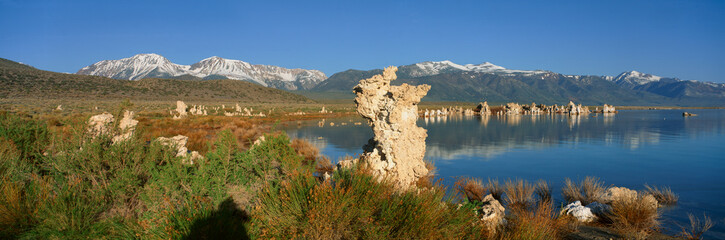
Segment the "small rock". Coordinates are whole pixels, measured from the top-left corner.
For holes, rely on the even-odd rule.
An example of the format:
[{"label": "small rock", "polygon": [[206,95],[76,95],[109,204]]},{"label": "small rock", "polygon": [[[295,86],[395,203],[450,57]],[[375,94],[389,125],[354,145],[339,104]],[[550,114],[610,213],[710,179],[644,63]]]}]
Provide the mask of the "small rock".
[{"label": "small rock", "polygon": [[564,207],[563,212],[576,218],[578,221],[586,223],[591,222],[597,219],[597,218],[589,207],[582,206],[580,201],[576,201],[576,202],[571,203]]}]

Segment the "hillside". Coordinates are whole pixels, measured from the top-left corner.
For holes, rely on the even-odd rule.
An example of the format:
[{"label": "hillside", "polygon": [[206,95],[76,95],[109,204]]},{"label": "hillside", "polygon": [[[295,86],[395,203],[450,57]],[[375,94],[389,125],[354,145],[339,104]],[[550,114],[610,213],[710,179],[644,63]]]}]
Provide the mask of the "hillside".
[{"label": "hillside", "polygon": [[67,74],[45,71],[5,59],[0,59],[0,98],[66,99],[70,98],[93,99],[123,99],[127,98],[141,100],[228,100],[240,102],[273,103],[280,103],[313,102],[308,98],[281,90],[266,87],[245,81],[223,79],[201,81],[174,79],[142,79],[136,81],[113,79],[107,77]]},{"label": "hillside", "polygon": [[[513,102],[527,103],[560,104],[573,101],[589,105],[613,104],[618,105],[641,105],[712,106],[725,106],[725,84],[712,83],[665,78],[633,71],[623,73],[616,77],[567,75],[541,70],[533,71],[511,70],[489,63],[460,65],[447,61],[440,62],[426,62],[398,67],[398,79],[391,84],[398,85],[405,83],[417,85],[428,84],[433,87],[423,101],[463,101],[472,102],[487,101],[496,103]],[[380,68],[367,71],[349,70],[334,74],[311,90],[319,94],[324,93],[353,97],[351,90],[360,79],[368,78],[381,72]]]}]

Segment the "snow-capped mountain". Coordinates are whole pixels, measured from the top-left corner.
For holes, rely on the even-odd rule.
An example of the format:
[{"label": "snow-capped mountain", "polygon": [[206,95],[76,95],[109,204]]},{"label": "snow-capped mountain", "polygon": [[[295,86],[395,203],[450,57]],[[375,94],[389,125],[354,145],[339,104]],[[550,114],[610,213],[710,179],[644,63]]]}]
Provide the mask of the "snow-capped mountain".
[{"label": "snow-capped mountain", "polygon": [[223,77],[230,79],[253,81],[262,85],[289,90],[308,89],[327,78],[325,74],[318,70],[290,69],[267,65],[255,65],[239,60],[226,59],[214,56],[191,65],[182,65],[176,64],[157,54],[139,54],[132,57],[118,60],[104,60],[80,69],[76,74],[103,76],[118,79],[136,80],[144,78],[166,78],[189,75],[201,78],[214,77],[214,78]]},{"label": "snow-capped mountain", "polygon": [[487,62],[479,64],[472,64],[460,65],[447,60],[442,61],[428,61],[400,67],[400,71],[412,77],[419,77],[436,75],[442,73],[465,72],[495,73],[500,74],[521,74],[530,75],[544,73],[548,71],[536,71],[514,70],[509,69]]},{"label": "snow-capped mountain", "polygon": [[649,74],[643,73],[636,71],[627,71],[629,72],[624,72],[613,78],[612,81],[620,85],[632,85],[634,86],[646,84],[652,82],[661,81],[662,77]]}]

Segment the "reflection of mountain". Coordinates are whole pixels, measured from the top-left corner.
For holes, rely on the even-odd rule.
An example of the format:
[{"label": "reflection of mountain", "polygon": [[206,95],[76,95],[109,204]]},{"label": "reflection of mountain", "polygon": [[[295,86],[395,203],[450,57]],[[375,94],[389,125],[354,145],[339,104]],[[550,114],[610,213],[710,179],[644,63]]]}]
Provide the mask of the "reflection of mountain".
[{"label": "reflection of mountain", "polygon": [[[543,149],[557,145],[593,144],[609,146],[620,146],[626,149],[634,149],[649,145],[653,145],[685,135],[689,136],[712,133],[714,131],[725,131],[725,110],[694,110],[698,117],[682,118],[680,110],[643,110],[641,111],[623,111],[615,115],[594,114],[587,116],[550,115],[498,116],[476,117],[457,116],[426,118],[419,119],[418,125],[428,130],[426,160],[451,160],[463,158],[490,159],[515,149]],[[351,154],[361,152],[361,148],[372,136],[372,132],[366,124],[354,125],[350,122],[363,121],[359,118],[352,119],[328,119],[324,127],[318,127],[315,121],[308,124],[311,126],[294,127],[287,130],[290,137],[304,138],[309,139],[324,152],[330,146]],[[336,122],[334,127],[329,127],[329,122]],[[342,121],[349,124],[341,125]]]},{"label": "reflection of mountain", "polygon": [[624,148],[633,149],[648,145],[658,144],[677,135],[708,133],[714,129],[723,130],[725,122],[722,117],[723,110],[699,110],[704,112],[696,118],[683,118],[678,110],[664,110],[662,111],[623,111],[616,115],[602,115],[578,116],[558,115],[516,116],[462,117],[450,117],[444,121],[440,119],[419,121],[419,125],[428,129],[427,149],[426,158],[446,160],[457,159],[464,157],[486,159],[494,157],[514,149],[540,149],[555,145],[589,143],[608,145],[619,145]]}]

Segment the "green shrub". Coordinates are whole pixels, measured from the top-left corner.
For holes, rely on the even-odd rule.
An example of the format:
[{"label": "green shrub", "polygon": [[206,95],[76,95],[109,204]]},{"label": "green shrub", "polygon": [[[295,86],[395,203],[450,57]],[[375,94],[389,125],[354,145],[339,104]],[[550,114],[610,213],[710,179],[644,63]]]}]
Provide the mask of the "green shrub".
[{"label": "green shrub", "polygon": [[20,152],[21,158],[33,162],[35,158],[41,156],[45,147],[49,144],[50,140],[48,128],[44,122],[27,117],[23,117],[4,112],[0,112],[0,138],[3,138],[12,141]]}]

